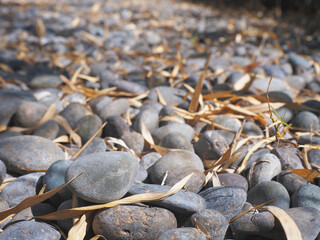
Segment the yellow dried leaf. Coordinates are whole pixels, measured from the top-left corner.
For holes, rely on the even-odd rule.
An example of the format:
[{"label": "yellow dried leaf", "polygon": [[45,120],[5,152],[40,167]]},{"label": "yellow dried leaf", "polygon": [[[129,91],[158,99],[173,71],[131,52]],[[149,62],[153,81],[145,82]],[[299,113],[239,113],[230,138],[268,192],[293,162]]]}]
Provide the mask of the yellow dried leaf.
[{"label": "yellow dried leaf", "polygon": [[90,212],[83,214],[76,222],[73,227],[69,230],[68,235],[68,240],[80,240],[84,239],[85,236],[87,231],[91,224],[93,216],[93,212]]}]

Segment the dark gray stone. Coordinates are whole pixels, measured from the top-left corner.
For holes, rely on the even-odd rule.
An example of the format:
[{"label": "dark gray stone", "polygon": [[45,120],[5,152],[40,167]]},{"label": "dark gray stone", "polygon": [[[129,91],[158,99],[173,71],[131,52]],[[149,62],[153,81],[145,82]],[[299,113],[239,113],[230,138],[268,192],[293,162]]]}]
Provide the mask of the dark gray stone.
[{"label": "dark gray stone", "polygon": [[151,208],[138,206],[122,205],[123,206],[114,207],[109,209],[101,210],[95,215],[92,224],[93,230],[96,235],[103,235],[106,239],[121,240],[131,239],[142,240],[152,240],[157,239],[158,236],[169,229],[176,228],[177,224],[175,216],[168,210],[161,208]]},{"label": "dark gray stone", "polygon": [[0,185],[2,184],[4,179],[6,178],[6,174],[7,170],[5,164],[4,165],[3,161],[0,160]]},{"label": "dark gray stone", "polygon": [[302,185],[301,185],[299,189],[295,191],[291,198],[291,206],[294,207],[312,207],[317,209],[320,210],[320,187],[317,186],[313,184],[307,183]]},{"label": "dark gray stone", "polygon": [[160,142],[159,145],[166,148],[179,149],[194,151],[193,146],[190,142],[188,142],[184,135],[179,133],[170,133],[164,137]]},{"label": "dark gray stone", "polygon": [[248,191],[248,196],[247,201],[253,205],[259,205],[263,203],[267,202],[271,200],[275,200],[265,205],[275,206],[284,209],[288,209],[290,205],[290,198],[288,193],[285,187],[281,184],[277,182],[273,181],[266,181],[260,183],[256,185]]},{"label": "dark gray stone", "polygon": [[312,149],[308,151],[308,154],[307,152],[309,162],[318,166],[320,166],[320,150],[318,149]]},{"label": "dark gray stone", "polygon": [[302,177],[294,173],[287,171],[282,171],[277,177],[277,181],[283,185],[287,190],[290,196],[303,185],[307,183],[308,181]]},{"label": "dark gray stone", "polygon": [[[239,186],[243,188],[247,191],[248,189],[248,182],[244,176],[234,173],[219,173],[218,176],[220,182],[222,186]],[[210,183],[212,184],[212,180]]]},{"label": "dark gray stone", "polygon": [[262,130],[258,125],[253,122],[249,121],[247,121],[244,125],[244,127],[242,133],[247,134],[249,136],[262,136],[264,135]]},{"label": "dark gray stone", "polygon": [[41,173],[31,173],[20,177],[8,183],[0,193],[0,197],[6,201],[10,207],[16,206],[18,204],[23,200],[36,194],[36,187],[39,177],[43,174]]},{"label": "dark gray stone", "polygon": [[143,151],[144,147],[144,142],[145,142],[143,137],[140,133],[136,132],[132,131],[134,132],[128,132],[121,136],[121,138],[126,144],[126,145],[136,153],[140,153]]},{"label": "dark gray stone", "polygon": [[147,108],[144,110],[140,110],[139,114],[136,117],[132,127],[135,131],[141,133],[141,121],[143,121],[143,122],[149,131],[152,132],[156,129],[157,129],[159,125],[158,123],[159,115],[157,111],[155,109],[151,108]]},{"label": "dark gray stone", "polygon": [[296,67],[302,67],[306,69],[312,68],[311,67],[311,65],[304,57],[300,56],[293,52],[290,52],[288,56],[289,56],[289,60],[295,68]]},{"label": "dark gray stone", "polygon": [[105,121],[110,117],[120,115],[126,112],[130,105],[127,99],[117,99],[107,104],[100,110],[99,115],[103,121]]},{"label": "dark gray stone", "polygon": [[246,191],[242,187],[236,186],[225,186],[221,187],[212,187],[205,190],[199,193],[206,201],[207,207],[209,209],[213,209],[220,212],[228,221],[230,220],[239,214],[242,208],[246,201],[247,195]]},{"label": "dark gray stone", "polygon": [[103,136],[108,137],[122,138],[120,137],[130,132],[130,128],[128,125],[128,124],[125,119],[124,119],[120,116],[113,116],[106,119],[107,123],[103,130]]},{"label": "dark gray stone", "polygon": [[199,230],[200,229],[188,227],[183,227],[185,228],[177,228],[168,230],[161,234],[157,239],[158,240],[201,240],[206,240],[206,235]]},{"label": "dark gray stone", "polygon": [[269,76],[273,75],[275,77],[280,78],[284,78],[285,76],[285,75],[281,67],[276,65],[268,65],[264,67],[264,69],[267,75]]},{"label": "dark gray stone", "polygon": [[220,158],[228,149],[229,147],[224,137],[217,132],[215,131],[208,130],[204,132],[204,133],[194,145],[195,152],[196,152],[199,157],[203,160],[216,160]]},{"label": "dark gray stone", "polygon": [[186,91],[180,89],[168,87],[166,86],[162,86],[158,87],[151,89],[149,95],[148,94],[148,99],[153,100],[158,100],[157,89],[166,101],[168,103],[176,104],[180,104],[181,103],[183,98],[187,93]]},{"label": "dark gray stone", "polygon": [[291,145],[279,145],[276,143],[275,142],[273,151],[271,152],[274,154],[278,157],[281,162],[282,168],[283,170],[302,169],[304,168],[302,164],[302,158],[301,158],[299,150]]},{"label": "dark gray stone", "polygon": [[140,163],[145,167],[143,168],[147,169],[152,166],[152,165],[156,163],[156,161],[160,159],[161,157],[161,155],[159,153],[155,152],[152,152],[148,153],[141,158]]},{"label": "dark gray stone", "polygon": [[70,103],[67,107],[66,106],[62,112],[60,112],[60,115],[66,119],[72,129],[74,129],[75,124],[83,117],[86,115],[87,111],[87,110],[84,106],[79,103]]},{"label": "dark gray stone", "polygon": [[61,236],[60,232],[50,225],[42,222],[26,221],[21,221],[10,225],[4,229],[4,230],[0,235],[0,239],[3,240],[13,239],[26,240],[32,239],[35,240],[50,240],[57,239],[57,240],[61,238]]},{"label": "dark gray stone", "polygon": [[30,86],[33,88],[55,88],[59,87],[62,83],[62,82],[61,78],[57,75],[37,75],[30,80]]},{"label": "dark gray stone", "polygon": [[273,154],[269,153],[262,156],[262,158],[257,161],[253,164],[252,165],[249,171],[248,179],[251,188],[256,185],[262,182],[267,181],[271,181],[274,176],[278,175],[281,171],[281,164],[279,159]]},{"label": "dark gray stone", "polygon": [[[152,201],[148,204],[155,206],[165,208],[173,212],[186,215],[195,213],[205,209],[206,207],[206,203],[204,199],[199,195],[193,192],[181,190],[176,193],[160,201]],[[167,192],[172,187],[154,184],[147,184],[135,182],[128,192],[131,195],[139,194],[143,193],[152,192]]]},{"label": "dark gray stone", "polygon": [[211,209],[206,209],[192,215],[189,219],[189,224],[192,226],[196,227],[195,220],[201,224],[208,232],[210,235],[212,239],[218,240],[222,240],[225,238],[226,232],[229,226],[229,224],[226,218],[218,211]]},{"label": "dark gray stone", "polygon": [[182,169],[198,170],[203,172],[204,170],[203,164],[200,158],[195,154],[189,151],[183,150],[176,150],[178,151],[173,151],[168,153],[164,155],[154,164],[148,169],[149,174],[153,183],[161,184],[159,183],[161,183],[164,176],[167,171],[169,175],[175,175],[176,172],[181,170]]},{"label": "dark gray stone", "polygon": [[84,156],[93,153],[100,152],[104,152],[109,149],[103,138],[95,137],[86,147],[80,154],[79,157],[82,156]]},{"label": "dark gray stone", "polygon": [[42,124],[36,129],[34,131],[32,134],[38,136],[50,139],[50,140],[54,140],[58,135],[59,131],[59,127],[58,123],[53,120],[50,120]]},{"label": "dark gray stone", "polygon": [[8,170],[23,174],[23,173],[27,173],[33,169],[46,169],[53,163],[58,160],[64,159],[65,155],[61,149],[51,141],[47,139],[42,137],[36,136],[22,135],[24,136],[11,137],[5,140],[0,140],[0,159],[5,163]]},{"label": "dark gray stone", "polygon": [[193,138],[194,131],[193,131],[192,127],[186,124],[174,123],[172,124],[166,125],[161,127],[157,129],[152,133],[155,143],[159,143],[165,136],[171,133],[178,133],[183,134],[188,142],[192,142],[191,141]]},{"label": "dark gray stone", "polygon": [[[77,133],[81,138],[83,144],[85,144],[97,131],[100,127],[101,127],[102,123],[101,119],[96,115],[87,115],[78,120],[74,127],[76,130],[77,128]],[[101,130],[96,137],[100,137],[102,133],[101,134]]]},{"label": "dark gray stone", "polygon": [[317,115],[311,112],[305,111],[301,111],[303,112],[300,112],[293,118],[292,123],[294,127],[315,131],[319,129],[319,119]]},{"label": "dark gray stone", "polygon": [[126,152],[106,152],[104,153],[93,153],[76,159],[66,171],[65,180],[68,181],[75,176],[83,171],[85,172],[69,184],[69,188],[79,197],[85,200],[97,203],[104,203],[122,198],[130,188],[138,171],[139,161],[134,155]]}]

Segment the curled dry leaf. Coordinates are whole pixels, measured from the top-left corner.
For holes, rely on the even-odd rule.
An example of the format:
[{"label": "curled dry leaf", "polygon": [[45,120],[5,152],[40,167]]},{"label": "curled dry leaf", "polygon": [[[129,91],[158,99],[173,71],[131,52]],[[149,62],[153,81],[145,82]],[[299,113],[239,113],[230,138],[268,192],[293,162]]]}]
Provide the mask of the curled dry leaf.
[{"label": "curled dry leaf", "polygon": [[320,173],[318,171],[310,169],[293,169],[295,170],[291,170],[291,172],[296,174],[304,178],[311,183],[314,183],[314,179],[320,177]]},{"label": "curled dry leaf", "polygon": [[84,239],[85,236],[87,231],[91,225],[91,224],[93,217],[94,212],[91,211],[84,214],[77,220],[73,227],[69,230],[68,235],[68,240],[80,240]]}]

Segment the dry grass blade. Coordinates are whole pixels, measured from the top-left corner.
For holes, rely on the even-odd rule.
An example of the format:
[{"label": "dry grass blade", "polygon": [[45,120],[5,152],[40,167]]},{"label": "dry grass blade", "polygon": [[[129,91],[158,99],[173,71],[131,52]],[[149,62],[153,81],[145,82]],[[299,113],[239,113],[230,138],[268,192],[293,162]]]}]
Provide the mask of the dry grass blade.
[{"label": "dry grass blade", "polygon": [[141,133],[146,142],[150,144],[151,146],[155,145],[153,138],[150,132],[142,120],[141,122]]},{"label": "dry grass blade", "polygon": [[16,179],[15,177],[10,177],[12,178],[8,178],[4,179],[4,180],[0,187],[0,193],[4,187],[10,182]]},{"label": "dry grass blade", "polygon": [[89,239],[92,240],[99,240],[101,238],[105,240],[108,240],[103,236],[101,235],[97,235]]},{"label": "dry grass blade", "polygon": [[246,85],[250,80],[251,79],[249,74],[246,74],[243,76],[238,80],[237,81],[233,86],[233,89],[236,91],[242,91]]},{"label": "dry grass blade", "polygon": [[310,169],[296,169],[289,171],[293,173],[294,173],[302,177],[311,183],[314,183],[314,179],[320,177],[320,173],[318,171]]},{"label": "dry grass blade", "polygon": [[270,212],[278,219],[282,226],[286,236],[287,240],[303,240],[300,230],[297,225],[294,221],[285,211],[280,208],[273,206],[264,206],[263,205],[262,210],[266,210]]},{"label": "dry grass blade", "polygon": [[276,198],[277,199],[273,199],[261,204],[251,208],[247,210],[235,217],[228,222],[230,223],[244,215],[249,212],[255,209],[258,209],[263,206],[276,200],[278,199]]},{"label": "dry grass blade", "polygon": [[185,185],[193,175],[193,173],[191,173],[173,186],[170,190],[164,193],[147,193],[139,194],[131,196],[104,204],[96,205],[89,206],[63,210],[42,216],[37,216],[36,218],[47,220],[58,220],[71,218],[80,216],[88,211],[97,210],[105,208],[109,208],[114,207],[120,205],[137,203],[154,201],[158,200],[162,200],[176,193],[184,187]]},{"label": "dry grass blade", "polygon": [[157,95],[160,103],[164,106],[168,105],[167,104],[167,103],[164,98],[160,92],[158,88],[156,88]]},{"label": "dry grass blade", "polygon": [[36,33],[38,37],[38,38],[42,38],[45,34],[46,31],[45,26],[42,20],[43,19],[37,18],[36,23]]},{"label": "dry grass blade", "polygon": [[78,77],[81,72],[84,68],[84,65],[83,64],[79,66],[79,67],[75,72],[72,77],[70,81],[72,84],[75,84]]},{"label": "dry grass blade", "polygon": [[110,144],[112,143],[117,144],[122,147],[125,151],[130,152],[132,154],[136,155],[134,151],[127,146],[125,142],[121,139],[119,139],[111,137],[107,137],[104,139],[110,143]]},{"label": "dry grass blade", "polygon": [[91,142],[98,134],[104,127],[107,123],[106,121],[105,123],[100,126],[99,128],[94,134],[81,148],[73,157],[73,158],[77,158],[81,153]]},{"label": "dry grass blade", "polygon": [[210,54],[206,62],[203,70],[199,78],[195,88],[195,93],[194,91],[193,96],[192,98],[189,106],[188,111],[192,113],[197,111],[198,106],[199,102],[199,97],[201,93],[203,85],[207,72],[208,67],[210,60],[211,56]]},{"label": "dry grass blade", "polygon": [[59,187],[55,189],[40,195],[33,196],[28,198],[24,200],[14,207],[8,209],[4,211],[0,212],[0,220],[2,220],[10,215],[15,214],[27,208],[37,204],[51,197],[61,190],[69,184],[75,179],[82,174],[82,172],[76,176],[70,180],[70,181]]},{"label": "dry grass blade", "polygon": [[194,218],[193,220],[194,222],[195,227],[201,231],[205,235],[207,240],[213,240],[213,239],[207,229],[198,221]]},{"label": "dry grass blade", "polygon": [[68,235],[68,240],[80,240],[84,239],[85,236],[88,229],[91,224],[91,223],[93,216],[93,212],[88,212],[81,216],[80,219],[77,220],[73,227],[69,230]]}]

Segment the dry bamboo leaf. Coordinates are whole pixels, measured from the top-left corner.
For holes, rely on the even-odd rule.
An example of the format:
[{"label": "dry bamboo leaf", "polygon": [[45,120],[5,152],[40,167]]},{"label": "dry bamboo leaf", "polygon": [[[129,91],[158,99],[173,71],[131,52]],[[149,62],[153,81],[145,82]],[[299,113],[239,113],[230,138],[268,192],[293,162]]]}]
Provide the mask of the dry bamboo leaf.
[{"label": "dry bamboo leaf", "polygon": [[176,116],[170,116],[168,115],[163,117],[159,120],[162,121],[174,121],[182,124],[185,122],[180,118],[179,118]]},{"label": "dry bamboo leaf", "polygon": [[226,103],[225,108],[227,108],[233,111],[238,112],[244,115],[253,116],[257,116],[254,112],[247,110],[243,107],[238,106],[231,104],[227,104]]},{"label": "dry bamboo leaf", "polygon": [[79,30],[80,35],[81,35],[88,40],[93,44],[98,46],[99,47],[103,47],[103,43],[102,39],[98,38],[95,36],[87,32],[81,30],[80,32]]},{"label": "dry bamboo leaf", "polygon": [[194,222],[195,227],[201,231],[206,237],[207,240],[213,240],[210,234],[206,228],[198,221],[194,218],[193,220]]},{"label": "dry bamboo leaf", "polygon": [[160,92],[158,88],[156,88],[157,95],[160,103],[164,106],[168,105],[167,104],[167,103],[164,98]]},{"label": "dry bamboo leaf", "polygon": [[106,121],[105,123],[100,126],[99,128],[93,135],[81,148],[73,157],[74,159],[78,157],[81,153],[91,142],[98,134],[104,127],[107,123]]},{"label": "dry bamboo leaf", "polygon": [[81,216],[70,230],[69,229],[68,236],[68,240],[80,240],[84,239],[84,238],[89,227],[90,227],[93,216],[93,212],[92,211],[86,213]]},{"label": "dry bamboo leaf", "polygon": [[66,119],[59,115],[57,115],[52,119],[54,120],[67,131],[71,138],[75,143],[78,147],[81,147],[81,140],[80,136],[73,131],[70,126],[66,120]]},{"label": "dry bamboo leaf", "polygon": [[99,77],[90,76],[82,74],[79,73],[78,76],[78,78],[80,78],[88,81],[94,83],[99,82],[100,78],[99,80]]},{"label": "dry bamboo leaf", "polygon": [[203,71],[202,71],[195,88],[195,93],[194,91],[193,96],[192,98],[189,106],[188,111],[192,113],[197,111],[198,106],[199,102],[199,97],[201,93],[203,85],[207,72],[208,67],[210,60],[211,56],[210,54],[208,58],[206,61]]},{"label": "dry bamboo leaf", "polygon": [[72,20],[72,21],[69,26],[70,28],[74,28],[78,26],[80,22],[80,18],[78,16],[76,17]]},{"label": "dry bamboo leaf", "polygon": [[38,194],[38,195],[42,195],[44,192],[46,188],[46,184],[44,184]]},{"label": "dry bamboo leaf", "polygon": [[250,79],[251,79],[249,74],[246,74],[243,76],[238,80],[237,81],[234,85],[233,83],[233,90],[236,91],[242,91],[247,84],[249,83]]},{"label": "dry bamboo leaf", "polygon": [[244,67],[243,70],[244,72],[248,73],[255,68],[260,65],[260,62],[255,62],[253,63],[252,63]]},{"label": "dry bamboo leaf", "polygon": [[132,154],[136,155],[134,151],[127,146],[125,142],[121,139],[119,139],[111,137],[106,137],[105,140],[106,141],[111,144],[114,143],[112,144],[117,144],[119,145],[128,152],[130,152]]},{"label": "dry bamboo leaf", "polygon": [[7,130],[7,126],[5,125],[0,125],[0,133],[3,132]]},{"label": "dry bamboo leaf", "polygon": [[301,232],[294,220],[283,210],[282,209],[275,206],[264,206],[263,205],[262,210],[266,210],[273,214],[279,221],[281,224],[285,233],[287,240],[303,240]]},{"label": "dry bamboo leaf", "polygon": [[154,142],[153,138],[150,132],[142,120],[141,123],[141,133],[146,142],[150,144],[151,146],[155,145]]},{"label": "dry bamboo leaf", "polygon": [[84,66],[82,63],[76,70],[70,80],[71,83],[74,84],[75,84],[78,77],[81,72],[84,68]]},{"label": "dry bamboo leaf", "polygon": [[0,69],[6,72],[13,74],[14,72],[7,64],[1,63],[0,64]]},{"label": "dry bamboo leaf", "polygon": [[[268,105],[268,103],[263,103],[258,105],[252,106],[243,107],[243,109],[247,110],[251,112],[258,113],[263,113],[268,111],[269,110]],[[286,105],[286,103],[274,102],[269,104],[271,105],[270,106],[274,109],[276,110]]]},{"label": "dry bamboo leaf", "polygon": [[296,169],[289,171],[293,173],[294,173],[302,177],[311,183],[314,183],[314,179],[320,177],[320,173],[318,171],[310,169]]},{"label": "dry bamboo leaf", "polygon": [[59,187],[53,190],[47,192],[41,195],[38,195],[27,198],[14,207],[8,209],[4,211],[0,212],[0,220],[2,220],[12,214],[15,214],[27,208],[35,205],[51,197],[64,188],[68,185],[75,179],[83,173],[82,171],[81,173],[76,176],[70,180],[70,181]]},{"label": "dry bamboo leaf", "polygon": [[224,91],[226,92],[221,92],[211,93],[203,96],[203,99],[206,100],[211,100],[219,98],[237,97],[237,96],[233,94],[229,91]]},{"label": "dry bamboo leaf", "polygon": [[154,201],[158,200],[162,200],[176,193],[184,187],[185,185],[193,175],[193,173],[191,173],[173,186],[170,190],[164,193],[147,193],[139,194],[131,196],[118,200],[113,201],[105,204],[96,205],[81,207],[72,209],[68,209],[62,210],[42,216],[37,216],[36,218],[47,220],[58,220],[71,218],[80,216],[88,211],[97,210],[105,208],[109,208],[114,207],[120,205],[138,203]]},{"label": "dry bamboo leaf", "polygon": [[15,177],[11,177],[13,178],[8,178],[4,179],[4,180],[0,187],[0,193],[6,185],[10,182],[16,179]]},{"label": "dry bamboo leaf", "polygon": [[68,136],[64,135],[60,136],[52,141],[55,143],[68,143],[69,141],[69,140]]},{"label": "dry bamboo leaf", "polygon": [[45,26],[42,20],[43,19],[37,18],[36,23],[36,33],[38,37],[38,38],[42,38],[45,34],[46,31]]},{"label": "dry bamboo leaf", "polygon": [[100,2],[96,2],[92,5],[91,10],[92,13],[97,13],[100,9],[102,7],[102,3]]},{"label": "dry bamboo leaf", "polygon": [[212,178],[211,176],[212,180],[213,187],[217,187],[221,186],[221,183],[218,177],[217,172],[213,170],[212,173]]}]

